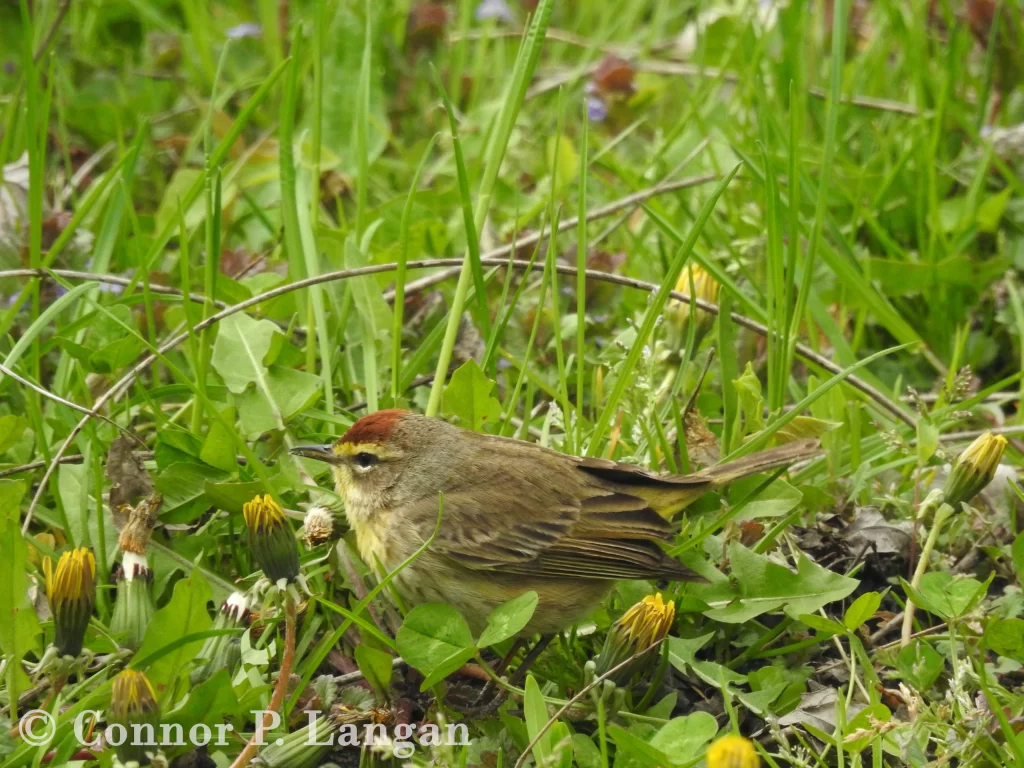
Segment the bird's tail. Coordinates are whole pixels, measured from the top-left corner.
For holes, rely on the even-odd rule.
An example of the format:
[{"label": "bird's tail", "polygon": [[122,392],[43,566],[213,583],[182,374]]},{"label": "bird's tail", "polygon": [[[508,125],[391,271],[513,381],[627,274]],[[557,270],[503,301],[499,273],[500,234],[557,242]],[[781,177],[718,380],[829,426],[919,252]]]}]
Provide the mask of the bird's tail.
[{"label": "bird's tail", "polygon": [[788,443],[742,457],[733,461],[702,470],[699,474],[710,480],[715,488],[721,487],[745,476],[764,472],[817,456],[823,452],[817,440],[803,440]]}]

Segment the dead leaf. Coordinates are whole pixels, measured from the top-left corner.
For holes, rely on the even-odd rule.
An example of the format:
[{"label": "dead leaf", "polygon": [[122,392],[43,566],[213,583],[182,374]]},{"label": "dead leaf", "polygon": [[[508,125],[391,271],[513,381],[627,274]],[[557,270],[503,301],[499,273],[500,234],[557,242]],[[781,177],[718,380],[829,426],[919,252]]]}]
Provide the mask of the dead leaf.
[{"label": "dead leaf", "polygon": [[155,491],[141,501],[136,507],[132,508],[128,505],[123,505],[120,511],[127,509],[127,521],[124,525],[119,538],[119,546],[124,551],[139,554],[145,554],[154,527],[155,527],[163,500],[163,495]]},{"label": "dead leaf", "polygon": [[150,495],[153,491],[153,484],[140,459],[134,452],[135,443],[126,436],[122,435],[113,441],[108,452],[105,475],[110,481],[109,505],[112,511],[116,527],[120,531],[128,521],[128,516],[136,500]]},{"label": "dead leaf", "polygon": [[[833,734],[836,729],[835,713],[838,694],[837,689],[829,688],[823,688],[802,694],[799,706],[779,719],[779,725],[784,727],[798,725],[808,724],[828,734]],[[846,710],[847,721],[853,719],[860,711],[864,709],[864,705],[851,701]]]},{"label": "dead leaf", "polygon": [[906,521],[895,523],[888,521],[876,507],[859,507],[856,512],[854,519],[845,530],[847,542],[855,553],[863,549],[878,554],[903,554],[909,551],[911,536],[911,524]]},{"label": "dead leaf", "polygon": [[627,61],[613,54],[608,54],[602,59],[594,73],[592,80],[599,90],[606,93],[630,94],[634,91],[633,84],[635,70]]}]

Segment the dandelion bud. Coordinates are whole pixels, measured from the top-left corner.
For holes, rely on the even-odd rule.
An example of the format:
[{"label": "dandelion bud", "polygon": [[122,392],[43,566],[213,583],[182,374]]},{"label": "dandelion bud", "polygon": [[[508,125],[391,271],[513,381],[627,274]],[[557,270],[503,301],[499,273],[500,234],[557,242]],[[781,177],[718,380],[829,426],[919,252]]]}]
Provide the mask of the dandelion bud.
[{"label": "dandelion bud", "polygon": [[[690,321],[696,322],[696,344],[700,341],[710,328],[714,320],[714,315],[694,306],[689,303],[673,299],[669,302],[668,311],[677,342],[676,346],[680,346],[687,341]],[[691,295],[690,278],[692,274],[693,285],[692,298],[699,299],[711,304],[717,305],[720,286],[708,272],[698,265],[690,264],[681,274],[675,287],[676,292]]]},{"label": "dandelion bud", "polygon": [[123,635],[121,646],[136,651],[141,645],[147,629],[155,612],[152,590],[153,573],[148,566],[148,557],[144,554],[138,554],[126,550],[117,577],[117,595],[110,625],[111,633]]},{"label": "dandelion bud", "polygon": [[759,768],[761,763],[754,746],[750,740],[737,735],[727,735],[713,742],[707,751],[706,758],[707,768]]},{"label": "dandelion bud", "polygon": [[110,707],[107,714],[109,722],[124,727],[125,733],[120,745],[114,747],[116,754],[121,763],[136,762],[141,765],[148,765],[151,761],[146,748],[152,753],[156,749],[141,742],[156,742],[155,733],[160,720],[160,714],[155,691],[145,674],[136,670],[126,669],[114,679]]},{"label": "dandelion bud", "polygon": [[363,724],[369,722],[385,722],[374,717],[372,710],[357,710],[342,703],[331,708],[328,715],[307,713],[309,721],[304,727],[292,732],[262,749],[259,758],[260,765],[270,768],[314,768],[323,764],[323,759],[331,749],[342,727]]},{"label": "dandelion bud", "polygon": [[[665,602],[659,592],[642,599],[617,620],[610,630],[600,654],[596,660],[595,674],[602,676],[631,657],[648,650],[665,638],[672,626],[675,616],[675,605],[673,601]],[[634,674],[643,670],[651,660],[650,655],[645,655],[613,674],[609,679],[619,685],[627,684]]]},{"label": "dandelion bud", "polygon": [[44,560],[44,571],[47,596],[55,628],[54,646],[60,655],[77,657],[82,650],[84,637],[96,601],[96,565],[94,555],[86,547],[62,553],[55,570],[49,557]]},{"label": "dandelion bud", "polygon": [[274,583],[283,580],[293,582],[299,575],[299,561],[297,544],[291,527],[288,523],[280,506],[268,494],[262,497],[257,496],[243,506],[243,513],[248,532],[248,543],[265,575]]},{"label": "dandelion bud", "polygon": [[[196,658],[201,664],[190,675],[191,684],[195,685],[211,677],[221,668],[225,668],[233,675],[241,658],[240,637],[227,634],[221,634],[207,639]],[[248,597],[243,593],[236,590],[224,601],[214,622],[213,629],[220,630],[232,628],[242,630],[246,627],[248,618],[250,614]]]},{"label": "dandelion bud", "polygon": [[334,514],[330,509],[324,506],[317,505],[310,508],[305,515],[304,524],[304,536],[308,547],[312,548],[337,538]]},{"label": "dandelion bud", "polygon": [[955,509],[959,509],[961,503],[969,502],[991,482],[1001,460],[1007,441],[1003,436],[986,432],[971,443],[960,455],[953,464],[944,487],[944,501]]}]

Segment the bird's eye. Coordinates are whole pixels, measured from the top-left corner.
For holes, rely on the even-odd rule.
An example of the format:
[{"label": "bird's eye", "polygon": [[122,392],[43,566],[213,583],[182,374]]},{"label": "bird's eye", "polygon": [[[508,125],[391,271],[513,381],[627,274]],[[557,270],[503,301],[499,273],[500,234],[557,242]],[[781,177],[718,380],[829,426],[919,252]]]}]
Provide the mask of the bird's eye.
[{"label": "bird's eye", "polygon": [[358,467],[365,470],[375,465],[378,461],[378,457],[372,453],[366,452],[361,452],[354,455],[354,460]]}]

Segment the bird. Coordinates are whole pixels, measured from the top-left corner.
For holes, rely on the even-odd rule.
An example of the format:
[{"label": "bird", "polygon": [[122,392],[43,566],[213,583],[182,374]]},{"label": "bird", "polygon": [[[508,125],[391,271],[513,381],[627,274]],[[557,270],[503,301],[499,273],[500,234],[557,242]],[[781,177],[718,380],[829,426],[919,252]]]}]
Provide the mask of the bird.
[{"label": "bird", "polygon": [[620,579],[695,581],[703,579],[658,546],[672,539],[677,529],[671,518],[706,493],[721,488],[734,480],[813,456],[820,451],[814,440],[789,443],[690,474],[661,474],[636,466],[605,459],[572,456],[526,441],[474,432],[438,419],[399,409],[386,409],[361,417],[332,444],[296,446],[291,453],[329,464],[361,557],[379,578],[399,567],[436,533],[428,548],[394,577],[393,585],[409,608],[422,603],[448,603],[460,611],[474,632],[482,630],[492,609],[532,589],[538,595],[537,607],[520,635],[553,635],[587,618]]}]

